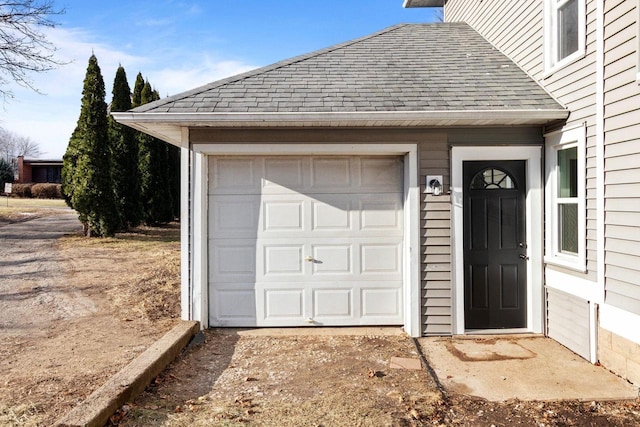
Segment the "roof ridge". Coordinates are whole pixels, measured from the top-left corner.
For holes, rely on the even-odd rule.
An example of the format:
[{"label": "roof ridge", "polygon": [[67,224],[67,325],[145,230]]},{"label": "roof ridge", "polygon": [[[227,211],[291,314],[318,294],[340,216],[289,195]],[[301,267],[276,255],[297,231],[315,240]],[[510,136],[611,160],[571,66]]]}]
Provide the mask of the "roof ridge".
[{"label": "roof ridge", "polygon": [[399,29],[411,25],[421,25],[419,24],[400,23],[383,29],[376,32],[347,41],[336,44],[307,53],[299,55],[242,73],[211,82],[193,89],[149,103],[140,106],[134,109],[138,112],[143,112],[183,98],[189,97],[223,85],[236,82],[294,64],[312,58],[338,50]]}]

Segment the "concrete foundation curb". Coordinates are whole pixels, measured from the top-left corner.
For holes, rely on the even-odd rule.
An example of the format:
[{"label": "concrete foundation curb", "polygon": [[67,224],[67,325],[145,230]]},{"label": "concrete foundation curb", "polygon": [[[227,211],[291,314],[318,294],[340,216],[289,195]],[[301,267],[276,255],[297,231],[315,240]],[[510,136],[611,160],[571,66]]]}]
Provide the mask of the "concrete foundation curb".
[{"label": "concrete foundation curb", "polygon": [[126,402],[133,399],[170,363],[174,360],[199,330],[199,322],[193,321],[182,321],[124,368],[112,377],[102,386],[90,395],[87,399],[72,410],[64,417],[56,422],[53,426],[60,427],[102,427],[113,413]]}]

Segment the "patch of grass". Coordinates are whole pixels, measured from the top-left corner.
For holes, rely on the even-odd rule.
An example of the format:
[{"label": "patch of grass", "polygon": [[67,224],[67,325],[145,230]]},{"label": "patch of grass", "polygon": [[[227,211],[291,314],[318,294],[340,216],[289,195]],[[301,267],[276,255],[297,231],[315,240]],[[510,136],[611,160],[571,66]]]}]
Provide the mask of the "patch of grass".
[{"label": "patch of grass", "polygon": [[31,218],[50,214],[57,209],[66,208],[65,201],[58,199],[29,199],[0,197],[0,224],[16,222],[26,220]]},{"label": "patch of grass", "polygon": [[6,197],[2,196],[0,199],[0,207],[5,207],[20,208],[26,207],[33,208],[62,208],[67,206],[64,200],[60,199],[47,199],[25,198],[15,198],[11,197],[7,199]]},{"label": "patch of grass", "polygon": [[[87,260],[93,267],[108,275],[110,286],[105,292],[111,304],[117,307],[123,319],[131,320],[143,318],[155,322],[165,322],[179,317],[180,311],[180,233],[179,224],[172,223],[162,227],[138,227],[126,233],[118,233],[115,237],[99,238],[88,238],[80,235],[66,236],[58,240],[58,247],[71,258],[84,253],[91,253],[94,260]],[[77,265],[77,269],[89,269],[85,266]],[[90,280],[105,280],[94,278]]]}]

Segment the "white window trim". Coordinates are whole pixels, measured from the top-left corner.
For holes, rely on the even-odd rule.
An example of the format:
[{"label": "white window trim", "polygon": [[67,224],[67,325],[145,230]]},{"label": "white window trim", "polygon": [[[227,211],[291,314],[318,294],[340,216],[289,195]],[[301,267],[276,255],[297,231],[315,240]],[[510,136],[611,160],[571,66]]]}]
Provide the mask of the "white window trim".
[{"label": "white window trim", "polygon": [[586,46],[586,0],[578,0],[578,47],[577,51],[559,61],[556,61],[558,47],[557,44],[557,16],[558,2],[563,0],[544,0],[544,47],[545,69],[545,75],[548,75],[585,56]]},{"label": "white window trim", "polygon": [[[546,178],[545,191],[545,215],[546,219],[545,234],[545,253],[544,262],[584,273],[586,269],[586,161],[585,157],[586,143],[586,132],[584,124],[570,129],[558,131],[545,135],[546,141],[546,151],[545,174]],[[557,152],[561,149],[566,149],[577,146],[578,162],[577,172],[578,176],[578,254],[574,256],[560,252],[558,248],[558,221],[557,204],[558,200],[556,196],[557,188],[557,178],[556,174],[557,162]]]}]

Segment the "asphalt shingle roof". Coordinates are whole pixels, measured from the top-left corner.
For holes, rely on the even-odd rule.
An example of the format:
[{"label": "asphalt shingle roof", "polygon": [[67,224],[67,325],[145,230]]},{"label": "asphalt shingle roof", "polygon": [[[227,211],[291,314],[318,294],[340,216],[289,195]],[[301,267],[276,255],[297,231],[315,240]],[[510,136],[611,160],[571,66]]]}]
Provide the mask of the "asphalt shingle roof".
[{"label": "asphalt shingle roof", "polygon": [[488,110],[556,110],[562,108],[552,97],[514,63],[465,23],[440,23],[436,24],[400,24],[374,34],[211,83],[201,87],[139,107],[133,112],[174,113],[242,113],[297,112],[301,113],[344,112]]}]

